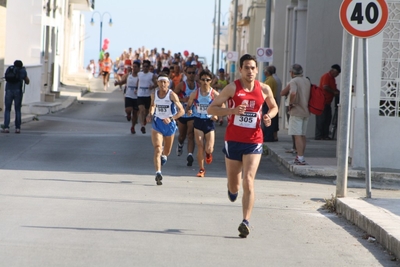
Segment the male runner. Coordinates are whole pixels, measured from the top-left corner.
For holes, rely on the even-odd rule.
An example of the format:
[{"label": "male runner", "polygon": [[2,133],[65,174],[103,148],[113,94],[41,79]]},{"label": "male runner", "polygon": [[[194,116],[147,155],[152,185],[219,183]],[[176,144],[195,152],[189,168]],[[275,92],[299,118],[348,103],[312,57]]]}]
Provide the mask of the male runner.
[{"label": "male runner", "polygon": [[[187,159],[187,166],[191,166],[194,160],[193,155],[195,143],[194,142],[194,125],[193,127],[194,120],[194,116],[186,113],[178,119],[178,126],[179,132],[177,149],[176,150],[177,156],[181,156],[183,152],[183,147],[186,136],[188,140],[187,147],[188,154]],[[195,80],[195,66],[188,66],[186,69],[187,80],[182,82],[178,84],[174,91],[178,96],[180,101],[186,110],[187,103],[192,92],[198,90],[199,86]]]},{"label": "male runner", "polygon": [[151,97],[150,96],[152,91],[155,87],[156,81],[156,77],[153,73],[149,72],[150,62],[149,60],[144,60],[142,65],[143,69],[142,71],[138,73],[139,82],[138,86],[137,99],[139,110],[138,118],[141,125],[141,131],[144,135],[147,132],[145,127],[146,123],[146,117],[149,112],[150,105],[151,101]]},{"label": "male runner", "polygon": [[104,90],[106,91],[109,86],[109,81],[112,65],[113,67],[113,63],[108,52],[107,51],[104,55],[104,58],[102,62],[102,71]]},{"label": "male runner", "polygon": [[[244,54],[240,59],[240,70],[241,78],[231,83],[224,88],[219,96],[215,98],[207,110],[209,114],[217,116],[229,116],[228,125],[226,129],[224,150],[227,175],[228,179],[228,198],[233,202],[237,199],[241,181],[243,178],[243,191],[242,204],[243,220],[240,224],[238,229],[240,237],[245,238],[250,233],[249,222],[254,203],[254,181],[261,158],[263,150],[263,135],[260,124],[261,119],[267,127],[271,125],[271,119],[276,116],[278,109],[272,92],[269,86],[260,82],[255,79],[257,75],[258,71],[256,58],[248,54]],[[269,109],[268,113],[263,116],[261,114],[263,101],[268,105]],[[228,107],[224,109],[223,104],[228,100]]]},{"label": "male runner", "polygon": [[132,66],[133,67],[128,67],[128,74],[125,74],[121,79],[121,81],[115,81],[115,85],[119,85],[128,84],[125,93],[125,107],[126,117],[128,121],[132,121],[131,132],[132,134],[136,134],[135,127],[138,117],[138,111],[139,109],[137,103],[137,99],[138,77],[138,73],[140,69],[140,61],[135,61]]},{"label": "male runner", "polygon": [[163,177],[161,171],[161,166],[166,164],[168,155],[170,154],[172,148],[175,132],[177,127],[175,120],[184,114],[184,110],[177,95],[172,90],[168,89],[170,81],[167,75],[162,73],[159,76],[157,80],[158,88],[151,95],[151,102],[150,111],[147,117],[147,122],[152,122],[152,141],[154,149],[154,157],[153,159],[156,172],[155,180],[157,185],[162,185],[162,181]]}]

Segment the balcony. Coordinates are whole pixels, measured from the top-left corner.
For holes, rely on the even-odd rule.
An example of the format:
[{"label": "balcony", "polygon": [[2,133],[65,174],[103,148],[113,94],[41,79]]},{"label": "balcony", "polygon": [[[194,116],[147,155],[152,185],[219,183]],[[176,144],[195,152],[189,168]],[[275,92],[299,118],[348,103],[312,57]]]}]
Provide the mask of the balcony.
[{"label": "balcony", "polygon": [[95,4],[95,0],[69,0],[69,3],[72,4],[73,4],[73,9],[76,10],[86,11],[90,11],[94,10]]}]

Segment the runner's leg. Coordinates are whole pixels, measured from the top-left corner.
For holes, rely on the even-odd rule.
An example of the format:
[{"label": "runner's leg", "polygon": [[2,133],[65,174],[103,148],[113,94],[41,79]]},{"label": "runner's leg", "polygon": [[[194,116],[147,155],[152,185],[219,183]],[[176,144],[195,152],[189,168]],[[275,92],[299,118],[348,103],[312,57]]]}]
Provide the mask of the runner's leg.
[{"label": "runner's leg", "polygon": [[171,136],[165,136],[164,138],[164,142],[163,155],[168,156],[169,156],[171,152],[174,139],[175,134]]},{"label": "runner's leg", "polygon": [[194,125],[194,120],[189,120],[187,123],[187,145],[188,153],[193,153],[194,151],[195,144],[194,139],[194,128],[193,123]]},{"label": "runner's leg", "polygon": [[254,182],[257,171],[261,158],[262,154],[248,154],[243,156],[243,194],[242,201],[243,219],[248,220],[249,222],[254,203],[255,194],[254,189]]},{"label": "runner's leg", "polygon": [[196,129],[194,129],[194,131],[195,141],[198,148],[197,154],[197,158],[198,164],[200,169],[204,169],[204,135],[203,131]]},{"label": "runner's leg", "polygon": [[156,173],[157,172],[161,172],[161,163],[160,158],[162,153],[163,137],[161,133],[156,131],[153,128],[152,131],[152,142],[154,150],[154,155],[153,160]]},{"label": "runner's leg", "polygon": [[234,194],[238,192],[239,192],[241,179],[242,177],[242,162],[237,160],[232,160],[226,157],[225,158],[225,163],[227,175],[228,183],[228,191]]}]

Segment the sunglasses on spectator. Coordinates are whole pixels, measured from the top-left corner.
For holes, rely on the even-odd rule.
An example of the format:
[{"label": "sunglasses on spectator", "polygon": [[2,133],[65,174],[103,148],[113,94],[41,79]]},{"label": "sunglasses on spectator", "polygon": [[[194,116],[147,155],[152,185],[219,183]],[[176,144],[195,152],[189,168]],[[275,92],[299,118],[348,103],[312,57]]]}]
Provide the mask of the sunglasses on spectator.
[{"label": "sunglasses on spectator", "polygon": [[203,79],[199,79],[202,80],[204,82],[209,82],[212,80],[208,78],[201,78]]},{"label": "sunglasses on spectator", "polygon": [[195,74],[195,72],[187,72],[187,74]]}]

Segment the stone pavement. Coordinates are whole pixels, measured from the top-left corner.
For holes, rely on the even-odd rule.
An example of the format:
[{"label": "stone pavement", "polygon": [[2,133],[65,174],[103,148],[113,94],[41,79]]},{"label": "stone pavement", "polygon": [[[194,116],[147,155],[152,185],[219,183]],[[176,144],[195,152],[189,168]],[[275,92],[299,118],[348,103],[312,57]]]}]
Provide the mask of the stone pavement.
[{"label": "stone pavement", "polygon": [[[352,198],[348,197],[336,199],[336,211],[365,231],[400,259],[400,170],[391,170],[391,172],[382,172],[382,170],[372,170],[372,198],[358,197],[360,198]],[[265,143],[266,149],[271,157],[294,174],[303,177],[335,177],[337,168],[336,151],[336,141],[319,141],[308,139],[305,157],[309,165],[303,166],[297,166],[293,164],[295,155],[284,151],[291,148],[291,138],[284,129],[279,132],[279,141]],[[43,114],[55,112],[69,106],[82,96],[85,92],[82,88],[66,87],[60,87],[60,98],[56,98],[55,102],[45,102],[35,103],[29,106],[31,111],[48,109],[48,112]],[[354,186],[362,187],[364,174],[363,170],[356,170],[349,167],[349,177],[354,178],[348,180],[349,187]],[[23,113],[22,122],[25,123],[31,121],[39,116],[37,112]],[[94,79],[91,83],[91,89],[95,90],[101,87],[100,79]],[[14,121],[14,115],[12,112],[10,129],[13,129]],[[0,115],[1,124],[3,121],[3,111]]]}]

